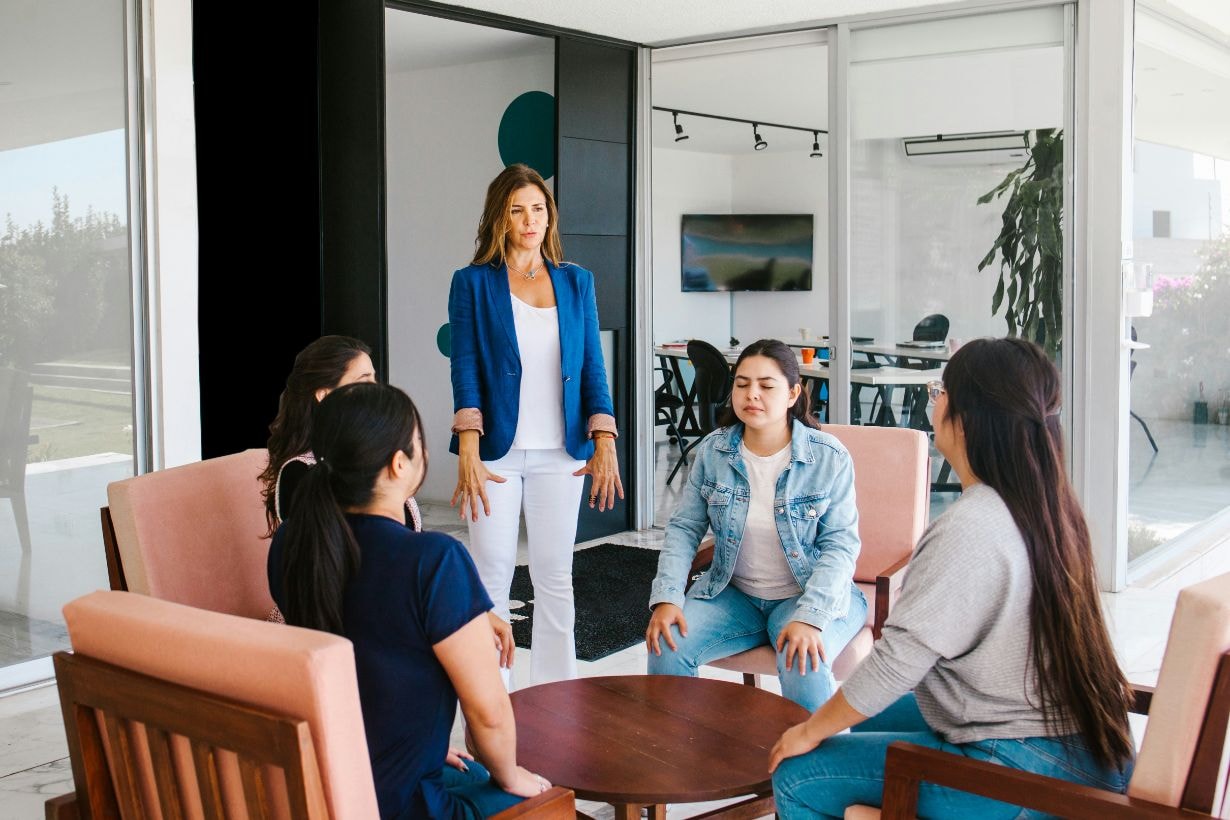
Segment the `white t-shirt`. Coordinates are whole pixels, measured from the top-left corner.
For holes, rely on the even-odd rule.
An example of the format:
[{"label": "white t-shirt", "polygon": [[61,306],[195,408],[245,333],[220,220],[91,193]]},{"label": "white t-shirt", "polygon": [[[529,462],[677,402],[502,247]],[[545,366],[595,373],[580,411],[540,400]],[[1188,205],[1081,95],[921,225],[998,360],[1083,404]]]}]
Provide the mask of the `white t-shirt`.
[{"label": "white t-shirt", "polygon": [[779,451],[769,456],[756,456],[741,441],[740,451],[750,483],[750,496],[747,517],[731,582],[738,589],[746,594],[767,600],[780,600],[802,594],[802,590],[791,571],[778,533],[774,505],[778,478],[790,461],[792,447],[789,443]]},{"label": "white t-shirt", "polygon": [[539,308],[522,301],[514,295],[512,301],[514,323],[522,368],[520,387],[518,422],[511,449],[559,449],[565,447],[562,370],[557,307]]}]

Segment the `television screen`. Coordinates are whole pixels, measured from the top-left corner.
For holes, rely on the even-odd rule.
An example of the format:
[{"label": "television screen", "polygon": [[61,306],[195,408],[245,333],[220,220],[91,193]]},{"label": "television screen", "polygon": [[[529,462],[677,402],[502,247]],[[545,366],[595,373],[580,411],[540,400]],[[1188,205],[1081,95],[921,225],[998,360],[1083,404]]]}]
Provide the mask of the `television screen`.
[{"label": "television screen", "polygon": [[686,214],[682,218],[681,234],[682,250],[682,291],[687,292],[759,291],[808,291],[812,289],[813,242],[813,216],[809,214],[769,214],[735,215]]}]

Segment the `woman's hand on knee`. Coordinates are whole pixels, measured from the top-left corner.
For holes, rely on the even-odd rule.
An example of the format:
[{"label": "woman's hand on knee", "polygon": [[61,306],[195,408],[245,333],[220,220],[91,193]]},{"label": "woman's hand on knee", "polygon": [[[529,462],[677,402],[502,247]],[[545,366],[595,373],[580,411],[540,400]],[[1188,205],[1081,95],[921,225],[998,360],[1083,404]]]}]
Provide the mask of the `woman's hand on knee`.
[{"label": "woman's hand on knee", "polygon": [[484,515],[490,516],[490,505],[485,489],[486,481],[504,483],[506,479],[488,470],[477,454],[463,452],[459,457],[459,479],[450,503],[453,506],[458,506],[460,518],[465,519],[468,506],[472,521],[477,521],[480,505]]},{"label": "woman's hand on knee", "polygon": [[677,647],[670,628],[672,624],[677,625],[680,635],[686,638],[687,634],[687,624],[682,609],[674,604],[666,603],[660,603],[654,607],[650,622],[646,632],[646,642],[648,649],[656,655],[661,655],[661,649],[659,639],[663,639],[672,651],[676,651]]},{"label": "woman's hand on knee", "polygon": [[810,728],[810,722],[806,721],[792,727],[782,734],[770,752],[769,763],[769,772],[773,773],[783,760],[810,752],[820,744],[822,738],[816,737]]},{"label": "woman's hand on knee", "polygon": [[446,757],[446,765],[450,766],[463,772],[468,771],[468,766],[466,762],[474,760],[474,756],[467,751],[449,747]]},{"label": "woman's hand on knee", "polygon": [[821,630],[809,624],[799,621],[790,621],[776,639],[776,652],[785,654],[785,669],[791,670],[793,661],[797,658],[799,675],[807,675],[808,660],[810,659],[813,671],[819,671],[821,662],[827,660],[821,636]]}]

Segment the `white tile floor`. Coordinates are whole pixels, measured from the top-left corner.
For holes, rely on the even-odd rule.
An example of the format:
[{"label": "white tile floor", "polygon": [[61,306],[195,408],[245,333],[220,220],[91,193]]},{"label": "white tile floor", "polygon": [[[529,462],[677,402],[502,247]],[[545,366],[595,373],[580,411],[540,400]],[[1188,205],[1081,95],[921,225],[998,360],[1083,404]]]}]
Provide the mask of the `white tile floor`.
[{"label": "white tile floor", "polygon": [[[42,804],[48,797],[71,790],[72,778],[68,765],[57,696],[54,687],[48,686],[0,698],[0,820],[23,820],[42,816]],[[1230,571],[1230,539],[1185,563],[1177,559],[1170,573],[1157,573],[1152,587],[1132,587],[1121,593],[1103,596],[1120,660],[1132,681],[1147,683],[1155,682],[1177,590],[1201,578]],[[644,673],[646,649],[637,645],[597,661],[579,664],[583,676]],[[650,530],[600,539],[655,549],[661,544],[662,530]],[[457,523],[448,507],[429,506],[426,511],[432,526],[464,536],[464,526]],[[671,806],[668,817],[687,818],[708,809],[709,805]],[[599,819],[613,816],[610,807],[585,802],[580,809]],[[529,650],[518,650],[515,668],[528,669]],[[731,674],[707,668],[706,674],[735,680]],[[597,542],[578,545],[583,549]]]}]

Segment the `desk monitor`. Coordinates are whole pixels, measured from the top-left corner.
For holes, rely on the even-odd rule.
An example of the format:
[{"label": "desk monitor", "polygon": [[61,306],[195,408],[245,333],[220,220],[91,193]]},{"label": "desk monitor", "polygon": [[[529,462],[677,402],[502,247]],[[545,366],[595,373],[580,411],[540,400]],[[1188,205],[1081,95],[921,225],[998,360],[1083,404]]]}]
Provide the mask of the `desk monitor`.
[{"label": "desk monitor", "polygon": [[682,262],[682,292],[780,291],[810,291],[812,287],[813,243],[813,214],[762,214],[740,215],[683,214],[681,228]]}]

